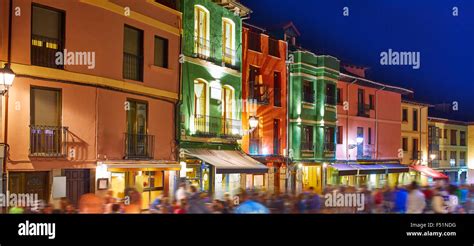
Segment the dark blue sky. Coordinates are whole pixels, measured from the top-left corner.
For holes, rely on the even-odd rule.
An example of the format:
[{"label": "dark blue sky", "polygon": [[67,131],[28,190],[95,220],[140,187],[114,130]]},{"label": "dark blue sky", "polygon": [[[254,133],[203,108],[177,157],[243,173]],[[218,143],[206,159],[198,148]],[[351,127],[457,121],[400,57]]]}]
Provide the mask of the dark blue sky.
[{"label": "dark blue sky", "polygon": [[[468,0],[303,0],[240,0],[254,11],[249,22],[263,27],[270,27],[287,22],[292,21],[302,34],[298,41],[302,46],[319,54],[327,54],[335,56],[343,62],[370,67],[367,75],[370,79],[415,90],[415,99],[435,104],[457,101],[461,112],[474,122],[474,0]],[[420,52],[421,58],[419,70],[415,70],[410,66],[380,66],[380,53],[389,49],[400,51],[409,51]],[[349,7],[350,16],[344,17],[342,13],[345,6]],[[459,8],[459,17],[452,16],[454,6]]]}]

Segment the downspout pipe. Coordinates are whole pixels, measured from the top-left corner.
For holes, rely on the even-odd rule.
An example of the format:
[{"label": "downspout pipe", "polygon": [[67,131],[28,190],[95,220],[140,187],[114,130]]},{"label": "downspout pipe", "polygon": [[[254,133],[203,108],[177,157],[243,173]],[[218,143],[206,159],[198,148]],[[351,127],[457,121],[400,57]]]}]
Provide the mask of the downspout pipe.
[{"label": "downspout pipe", "polygon": [[375,159],[378,159],[379,139],[378,126],[378,116],[377,112],[378,102],[378,98],[377,93],[380,91],[385,89],[387,87],[383,87],[380,89],[376,90],[375,95],[375,130],[375,141],[376,145],[375,154]]}]

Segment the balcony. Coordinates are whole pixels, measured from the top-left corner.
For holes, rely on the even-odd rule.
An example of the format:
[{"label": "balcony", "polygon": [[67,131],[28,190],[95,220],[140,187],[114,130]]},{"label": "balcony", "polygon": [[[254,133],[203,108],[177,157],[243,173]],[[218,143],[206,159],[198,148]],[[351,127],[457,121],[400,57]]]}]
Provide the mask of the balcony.
[{"label": "balcony", "polygon": [[370,105],[366,104],[358,104],[358,111],[357,116],[366,117],[370,117],[370,109],[371,111]]},{"label": "balcony", "polygon": [[195,115],[194,121],[195,135],[203,137],[212,137],[235,138],[241,138],[242,126],[240,120],[228,119],[220,117],[214,117],[202,115]]},{"label": "balcony", "polygon": [[[375,156],[375,148],[373,144],[365,144],[367,145],[362,145],[357,147],[357,159],[364,160],[373,159]],[[360,149],[361,148],[363,149]]]},{"label": "balcony", "polygon": [[312,142],[301,142],[301,150],[304,151],[308,152],[310,151],[314,151],[314,146]]},{"label": "balcony", "polygon": [[65,157],[67,152],[67,135],[68,129],[67,127],[53,126],[48,126],[30,125],[30,156],[39,157]]},{"label": "balcony", "polygon": [[253,138],[249,139],[249,153],[252,155],[259,155],[260,153],[261,146],[260,143],[260,139],[251,139]]},{"label": "balcony", "polygon": [[459,166],[462,167],[466,167],[466,163],[465,159],[460,159],[459,162]]},{"label": "balcony", "polygon": [[250,91],[250,95],[251,94],[249,98],[254,100],[257,104],[268,105],[270,101],[270,91],[267,85],[261,84],[255,84],[255,82],[250,82],[250,84],[254,84],[253,89],[251,87]]},{"label": "balcony", "polygon": [[60,51],[62,52],[64,48],[63,45],[63,41],[59,39],[55,39],[49,38],[42,36],[36,35],[32,35],[31,46],[31,64],[34,65],[52,68],[60,69],[64,68],[63,64],[56,64],[56,52]]},{"label": "balcony", "polygon": [[124,159],[141,160],[146,160],[154,158],[154,143],[155,137],[152,135],[136,134],[124,133],[125,141],[125,155]]},{"label": "balcony", "polygon": [[140,56],[135,55],[123,52],[123,78],[138,81],[143,81],[143,58]]},{"label": "balcony", "polygon": [[204,38],[195,36],[194,39],[194,56],[199,58],[202,59],[206,60],[210,59],[211,55],[211,41]]}]

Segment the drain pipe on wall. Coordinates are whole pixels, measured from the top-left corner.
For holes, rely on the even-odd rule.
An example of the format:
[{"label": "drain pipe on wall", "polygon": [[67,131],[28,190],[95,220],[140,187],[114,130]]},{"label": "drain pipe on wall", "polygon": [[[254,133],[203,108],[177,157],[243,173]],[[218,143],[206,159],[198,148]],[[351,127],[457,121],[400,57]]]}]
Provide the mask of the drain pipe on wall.
[{"label": "drain pipe on wall", "polygon": [[377,93],[380,91],[385,89],[386,88],[385,86],[375,91],[375,127],[375,140],[376,146],[375,153],[375,157],[376,161],[378,159],[379,139],[378,134],[379,136],[378,127],[378,116],[377,112],[378,108],[378,98]]}]

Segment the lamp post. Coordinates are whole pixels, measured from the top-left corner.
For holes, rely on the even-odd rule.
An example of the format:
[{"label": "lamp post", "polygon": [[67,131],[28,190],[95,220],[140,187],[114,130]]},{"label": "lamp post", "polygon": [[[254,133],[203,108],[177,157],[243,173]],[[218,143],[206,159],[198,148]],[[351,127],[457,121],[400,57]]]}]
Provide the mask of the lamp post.
[{"label": "lamp post", "polygon": [[6,165],[6,161],[8,157],[8,146],[7,142],[8,132],[8,92],[9,88],[13,85],[14,77],[15,79],[15,74],[11,68],[9,63],[6,63],[3,68],[0,69],[0,95],[3,95],[5,99],[5,116],[4,139],[4,143],[3,158],[2,162],[1,175],[0,190],[4,195],[6,192],[6,184],[7,178]]}]

